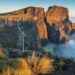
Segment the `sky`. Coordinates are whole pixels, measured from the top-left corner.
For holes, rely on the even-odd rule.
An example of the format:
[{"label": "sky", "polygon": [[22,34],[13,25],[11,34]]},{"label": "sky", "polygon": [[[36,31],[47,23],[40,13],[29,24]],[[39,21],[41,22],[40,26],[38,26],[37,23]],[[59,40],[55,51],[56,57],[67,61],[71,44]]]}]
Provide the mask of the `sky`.
[{"label": "sky", "polygon": [[69,9],[69,13],[70,17],[75,17],[75,0],[0,0],[0,13],[4,13],[17,10],[20,9],[30,6],[42,7],[45,8],[46,11],[50,5],[51,6],[55,5],[67,7]]}]

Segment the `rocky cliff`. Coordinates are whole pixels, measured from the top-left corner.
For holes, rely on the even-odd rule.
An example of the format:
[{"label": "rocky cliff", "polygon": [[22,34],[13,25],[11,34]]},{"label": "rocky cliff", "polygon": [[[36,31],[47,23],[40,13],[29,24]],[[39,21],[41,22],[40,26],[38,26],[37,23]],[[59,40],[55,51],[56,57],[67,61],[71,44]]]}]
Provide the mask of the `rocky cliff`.
[{"label": "rocky cliff", "polygon": [[[31,25],[33,23],[29,20],[31,20],[35,22],[37,23],[33,26],[36,26],[40,40],[42,41],[40,42],[49,41],[53,43],[59,43],[64,42],[70,38],[68,36],[73,33],[75,29],[75,25],[69,20],[69,10],[67,8],[59,6],[53,6],[49,7],[47,11],[45,13],[44,8],[38,7],[31,7],[33,6],[29,7],[16,11],[8,13],[2,14],[0,14],[0,31],[3,30],[4,27],[7,26],[11,27],[11,29],[14,25],[15,27],[15,20],[16,22],[19,21],[22,26],[22,24],[27,27],[24,28],[25,31],[29,26],[24,22],[28,21]],[[35,35],[32,37],[36,37],[38,35]],[[36,32],[36,28],[35,31],[32,32]],[[11,32],[12,36],[13,38],[13,35]],[[31,39],[33,38],[29,38],[27,39]],[[30,43],[30,41],[27,42]],[[14,31],[16,32],[15,29]],[[30,34],[31,35],[34,33]],[[33,28],[32,26],[31,28]],[[27,32],[26,30],[25,32]],[[29,30],[30,32],[30,29]]]},{"label": "rocky cliff", "polygon": [[64,42],[64,41],[69,39],[67,35],[67,34],[71,32],[72,28],[71,30],[72,26],[71,26],[72,24],[69,20],[69,12],[67,8],[59,6],[51,6],[53,7],[49,7],[45,15],[46,19],[46,21],[48,36],[49,40],[55,43],[58,42],[56,43]]},{"label": "rocky cliff", "polygon": [[48,40],[49,40],[54,43],[61,43],[66,41],[69,40],[69,36],[75,31],[75,25],[73,24],[72,23],[69,19],[69,10],[67,8],[60,6],[52,6],[51,8],[50,6],[45,14],[45,21],[47,28]]},{"label": "rocky cliff", "polygon": [[59,6],[51,6],[53,7],[49,7],[46,13],[46,16],[47,22],[51,24],[53,21],[56,22],[60,22],[64,20],[68,20],[69,18],[69,12],[67,8]]},{"label": "rocky cliff", "polygon": [[7,23],[10,27],[11,26],[13,25],[13,21],[16,20],[24,21],[29,20],[33,20],[37,22],[37,26],[39,33],[41,39],[47,39],[47,31],[46,26],[44,20],[45,15],[44,14],[44,9],[40,7],[28,7],[24,9],[23,9],[13,12],[5,14],[1,14],[0,18],[4,20],[6,25]]}]

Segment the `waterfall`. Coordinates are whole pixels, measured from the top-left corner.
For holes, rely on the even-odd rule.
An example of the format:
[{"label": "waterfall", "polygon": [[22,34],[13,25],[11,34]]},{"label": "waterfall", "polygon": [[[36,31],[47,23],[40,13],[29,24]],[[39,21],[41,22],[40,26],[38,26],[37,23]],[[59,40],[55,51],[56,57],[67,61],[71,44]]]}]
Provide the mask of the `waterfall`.
[{"label": "waterfall", "polygon": [[18,43],[17,44],[18,48],[24,51],[24,31],[21,30],[20,25],[21,25],[20,22],[17,22],[16,24],[19,31],[18,38]]}]

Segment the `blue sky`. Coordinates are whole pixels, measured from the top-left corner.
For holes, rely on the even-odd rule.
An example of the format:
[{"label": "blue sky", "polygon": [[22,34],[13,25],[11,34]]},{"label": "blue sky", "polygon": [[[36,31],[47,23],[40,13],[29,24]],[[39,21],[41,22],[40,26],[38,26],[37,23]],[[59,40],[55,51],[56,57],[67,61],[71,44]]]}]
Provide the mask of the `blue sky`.
[{"label": "blue sky", "polygon": [[47,10],[49,6],[57,5],[61,6],[65,6],[66,7],[69,9],[69,13],[71,17],[75,17],[75,0],[0,0],[0,13],[3,13],[12,11],[16,10],[30,6],[44,7],[45,9],[46,10]]}]

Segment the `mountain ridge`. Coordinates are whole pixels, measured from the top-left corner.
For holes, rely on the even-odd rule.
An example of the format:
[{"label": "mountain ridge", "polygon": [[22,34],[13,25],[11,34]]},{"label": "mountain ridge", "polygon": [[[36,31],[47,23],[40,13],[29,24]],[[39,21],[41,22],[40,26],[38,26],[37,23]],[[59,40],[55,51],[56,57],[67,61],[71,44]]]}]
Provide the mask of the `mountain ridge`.
[{"label": "mountain ridge", "polygon": [[[0,27],[3,26],[7,25],[8,26],[12,26],[16,25],[14,23],[14,21],[18,21],[22,24],[25,25],[26,23],[25,24],[22,22],[26,21],[30,21],[28,22],[32,24],[30,20],[32,20],[36,22],[36,26],[38,30],[39,37],[42,43],[42,41],[49,41],[53,43],[61,43],[66,41],[69,40],[68,36],[66,35],[69,35],[73,33],[74,33],[75,29],[75,27],[74,23],[72,23],[69,19],[69,12],[68,8],[60,6],[55,6],[57,5],[49,7],[47,11],[43,10],[45,9],[41,7],[36,7],[32,6],[31,8],[31,6],[20,10],[9,13],[4,15],[5,14],[1,15],[0,16]],[[29,34],[31,35],[30,32]]]}]

